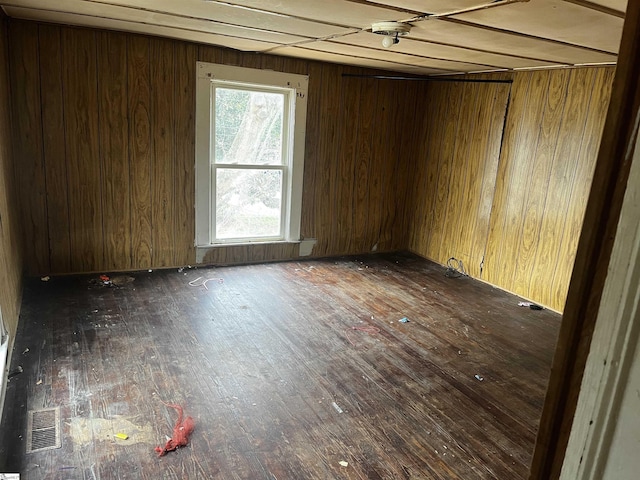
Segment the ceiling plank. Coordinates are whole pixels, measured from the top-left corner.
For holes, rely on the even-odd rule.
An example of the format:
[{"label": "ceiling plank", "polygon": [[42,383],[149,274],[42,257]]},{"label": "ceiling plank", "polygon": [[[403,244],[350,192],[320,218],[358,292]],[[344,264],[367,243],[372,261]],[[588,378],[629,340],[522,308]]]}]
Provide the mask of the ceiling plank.
[{"label": "ceiling plank", "polygon": [[[412,10],[410,8],[406,8],[399,4],[402,2],[394,2],[386,3],[378,2],[374,0],[343,0],[348,2],[362,4],[362,5],[371,6],[371,4],[376,4],[385,8],[393,9],[405,13]],[[420,11],[416,10],[412,13],[418,14]]]},{"label": "ceiling plank", "polygon": [[450,45],[457,45],[464,48],[475,48],[507,55],[513,55],[563,64],[578,64],[616,62],[616,54],[604,53],[552,41],[514,34],[487,27],[466,24],[455,20],[443,19],[437,19],[418,22],[410,32],[409,37]]},{"label": "ceiling plank", "polygon": [[368,0],[372,3],[388,6],[394,6],[403,8],[417,12],[432,14],[438,14],[448,12],[455,10],[473,7],[489,2],[480,0]]},{"label": "ceiling plank", "polygon": [[[500,70],[500,68],[490,65],[483,65],[476,63],[467,63],[436,59],[393,52],[386,50],[379,50],[357,46],[327,41],[323,41],[299,46],[300,48],[331,53],[358,58],[364,58],[379,61],[383,61],[412,66],[456,72],[463,71],[491,71]],[[279,53],[282,49],[278,48],[275,53]]]},{"label": "ceiling plank", "polygon": [[[489,3],[489,0],[388,0],[368,0],[368,3],[372,3],[382,5],[389,7],[397,7],[432,15],[445,13],[461,9],[474,7]],[[564,0],[564,1],[594,9],[598,11],[623,18],[627,4],[627,0]],[[532,0],[522,0],[523,2]]]},{"label": "ceiling plank", "polygon": [[102,18],[76,14],[52,12],[16,7],[4,7],[9,16],[20,19],[80,26],[145,34],[209,44],[222,45],[242,51],[263,51],[278,46],[278,44],[215,34],[211,34],[162,26],[141,24],[137,22]]},{"label": "ceiling plank", "polygon": [[252,8],[261,9],[298,18],[312,19],[316,21],[332,23],[338,21],[343,25],[361,29],[370,28],[372,23],[384,21],[391,21],[404,19],[414,16],[414,12],[388,8],[343,0],[297,0],[293,1],[271,0],[226,0],[231,4]]},{"label": "ceiling plank", "polygon": [[474,24],[490,26],[506,30],[519,32],[536,37],[552,39],[574,45],[583,46],[606,52],[617,53],[619,47],[622,29],[623,19],[560,0],[537,0],[526,3],[515,3],[487,10],[481,10],[450,17],[461,19]]},{"label": "ceiling plank", "polygon": [[408,38],[404,38],[397,44],[386,50],[381,44],[381,36],[366,32],[361,32],[331,40],[335,42],[375,49],[388,53],[402,53],[437,59],[444,59],[466,63],[487,65],[500,68],[548,67],[557,65],[559,62],[540,60],[492,53],[479,50],[441,44]]},{"label": "ceiling plank", "polygon": [[[156,13],[164,13],[196,19],[215,20],[230,24],[289,34],[320,38],[348,33],[355,29],[331,23],[326,23],[297,18],[287,15],[260,10],[250,10],[236,6],[226,2],[208,2],[201,0],[182,0],[178,2],[174,0],[81,0],[99,10],[106,6],[118,6],[131,7]],[[29,0],[44,4],[57,3],[47,0]],[[23,4],[26,0],[7,0]]]},{"label": "ceiling plank", "polygon": [[[300,36],[235,25],[208,20],[185,17],[147,11],[134,8],[106,5],[96,8],[89,2],[78,0],[60,0],[46,3],[46,8],[38,8],[43,2],[39,0],[20,0],[20,7],[26,7],[35,8],[43,12],[70,13],[101,18],[134,22],[142,24],[169,27],[198,32],[215,34],[279,44],[285,44],[296,43],[309,38]],[[5,4],[9,6],[16,5],[10,1]]]},{"label": "ceiling plank", "polygon": [[563,0],[567,2],[572,3],[597,10],[601,12],[620,17],[620,18],[624,18],[627,6],[627,0]]},{"label": "ceiling plank", "polygon": [[284,47],[276,51],[277,55],[281,55],[325,62],[367,67],[383,70],[400,72],[418,75],[444,74],[463,73],[462,71],[454,72],[432,68],[405,65],[387,61],[361,58],[317,50],[310,50],[306,48],[298,47]]}]

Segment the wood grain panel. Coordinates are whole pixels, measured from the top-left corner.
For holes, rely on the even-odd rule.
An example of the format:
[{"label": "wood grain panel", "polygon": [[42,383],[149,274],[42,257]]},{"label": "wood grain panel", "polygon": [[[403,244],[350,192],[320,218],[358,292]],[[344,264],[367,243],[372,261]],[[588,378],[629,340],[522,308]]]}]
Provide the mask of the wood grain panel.
[{"label": "wood grain panel", "polygon": [[[261,55],[261,64],[260,68],[264,70],[283,71],[284,69],[284,57],[277,56],[273,55]],[[308,73],[309,68],[305,68],[303,71]]]},{"label": "wood grain panel", "polygon": [[[314,82],[317,88],[319,105],[317,125],[322,134],[315,139],[316,155],[305,176],[305,188],[312,188],[313,196],[312,204],[314,224],[315,228],[327,233],[331,232],[336,216],[341,214],[336,211],[335,198],[332,194],[332,188],[334,184],[333,173],[335,169],[332,165],[334,161],[340,127],[340,122],[335,120],[340,118],[340,97],[338,91],[341,70],[330,65],[321,65],[321,83]],[[322,235],[314,248],[317,254],[326,254],[330,251],[331,243],[336,240],[331,235]],[[324,203],[318,203],[319,198],[325,198]]]},{"label": "wood grain panel", "polygon": [[153,38],[151,42],[150,49],[151,66],[152,89],[151,94],[151,125],[154,150],[152,166],[152,244],[153,248],[151,264],[155,267],[174,266],[174,230],[175,214],[174,169],[176,161],[175,148],[176,143],[175,134],[175,106],[173,100],[174,96],[167,93],[175,91],[175,58],[174,54],[175,42]]},{"label": "wood grain panel", "polygon": [[304,75],[308,75],[310,67],[309,64],[312,63],[302,59],[287,57],[282,57],[282,67],[283,71]]},{"label": "wood grain panel", "polygon": [[253,246],[249,245],[226,246],[210,250],[203,259],[203,263],[215,265],[228,265],[267,262],[280,261],[290,259],[297,256],[298,246],[294,244],[282,244],[269,244]]},{"label": "wood grain panel", "polygon": [[261,55],[254,53],[246,53],[242,55],[241,65],[242,67],[260,69],[262,61],[261,59]]},{"label": "wood grain panel", "polygon": [[414,196],[414,218],[411,225],[411,239],[410,248],[443,264],[451,257],[461,260],[470,276],[480,277],[489,223],[489,213],[494,193],[502,130],[509,89],[508,85],[486,84],[434,84],[429,85],[426,102],[432,107],[433,120],[425,123],[423,151],[413,188]]},{"label": "wood grain panel", "polygon": [[432,157],[430,161],[435,162],[436,172],[434,178],[432,198],[429,208],[432,221],[427,243],[429,251],[434,252],[434,256],[438,256],[445,211],[443,207],[443,202],[446,198],[446,189],[449,180],[450,166],[449,158],[455,143],[450,140],[455,137],[458,126],[456,119],[459,117],[457,91],[455,84],[451,83],[446,85],[445,94],[440,98],[439,113],[434,119],[441,125],[441,129],[434,132],[432,139],[435,143],[438,156]]},{"label": "wood grain panel", "polygon": [[354,180],[353,188],[355,195],[351,211],[353,218],[353,245],[354,251],[361,252],[371,251],[375,241],[370,238],[372,233],[368,231],[369,225],[369,215],[372,210],[373,206],[370,202],[370,188],[375,190],[375,185],[371,183],[372,173],[378,166],[374,164],[378,159],[372,157],[372,144],[375,138],[374,131],[376,124],[375,106],[378,102],[371,101],[371,99],[378,99],[378,81],[373,79],[362,79],[359,113],[360,118],[356,144],[357,149]]},{"label": "wood grain panel", "polygon": [[[530,297],[541,298],[536,288],[530,289],[530,282],[535,259],[535,253],[538,245],[541,222],[546,215],[544,210],[545,202],[549,187],[549,178],[566,100],[566,91],[569,74],[569,70],[561,70],[551,75],[548,84],[546,80],[542,85],[547,85],[545,95],[538,97],[544,110],[541,119],[537,141],[534,147],[532,158],[526,176],[528,180],[526,189],[527,193],[522,209],[517,259],[514,263],[513,291],[526,292],[525,296]],[[541,282],[541,290],[546,286],[546,282]],[[558,208],[554,204],[551,209]],[[511,247],[506,243],[507,248]]]},{"label": "wood grain panel", "polygon": [[[382,176],[385,172],[385,168],[392,163],[384,159],[388,158],[387,150],[388,138],[391,134],[392,129],[389,120],[390,111],[389,98],[391,92],[387,82],[376,80],[375,93],[376,102],[370,102],[372,107],[372,135],[370,139],[370,158],[380,163],[377,165],[370,165],[368,169],[368,201],[366,238],[363,247],[370,251],[377,251],[380,241],[380,225],[382,221],[383,189],[383,180]],[[374,135],[383,128],[387,130],[387,135]]]},{"label": "wood grain panel", "polygon": [[374,114],[375,118],[372,133],[372,158],[376,163],[371,165],[369,180],[369,200],[370,206],[366,245],[369,251],[386,251],[406,249],[406,228],[397,226],[406,225],[402,220],[403,211],[398,204],[404,204],[408,168],[409,142],[402,144],[403,130],[411,130],[415,109],[415,102],[419,101],[413,89],[410,104],[406,103],[411,94],[407,90],[408,85],[401,81],[387,80],[378,80]]},{"label": "wood grain panel", "polygon": [[[394,181],[394,162],[383,160],[390,158],[395,150],[391,150],[393,141],[400,140],[396,132],[397,127],[392,116],[394,112],[393,105],[396,98],[396,91],[392,88],[391,81],[378,81],[378,88],[377,101],[373,104],[376,108],[374,113],[375,119],[375,131],[379,131],[383,125],[387,131],[387,135],[377,135],[372,138],[372,147],[373,157],[379,159],[381,168],[372,168],[369,180],[369,195],[370,203],[368,228],[370,241],[369,249],[385,249],[382,245],[389,244],[390,225],[386,225],[387,229],[383,229],[383,225],[393,219],[393,208],[395,204],[395,191],[392,198],[388,198],[391,189],[389,184]],[[384,230],[386,235],[382,236]]]},{"label": "wood grain panel", "polygon": [[96,43],[95,32],[88,30],[66,29],[62,28],[62,40],[64,83],[64,107],[66,154],[68,177],[68,189],[70,218],[71,271],[99,270],[103,268],[103,259],[102,196],[100,174],[101,170],[99,152],[99,121],[96,106],[98,104],[97,93]]},{"label": "wood grain panel", "polygon": [[439,158],[438,179],[435,188],[435,196],[433,202],[433,221],[430,236],[431,250],[439,260],[442,240],[446,230],[447,206],[449,195],[449,187],[452,176],[452,171],[455,166],[453,159],[460,122],[462,107],[462,99],[461,95],[463,91],[459,86],[452,83],[449,87],[449,92],[444,99],[448,116],[444,122],[442,137],[441,157]]},{"label": "wood grain panel", "polygon": [[[463,260],[471,275],[559,311],[563,309],[574,257],[611,85],[613,68],[507,73],[515,80],[510,89],[507,85],[429,85],[427,101],[437,122],[420,133],[424,154],[420,156],[414,188],[415,213],[408,226],[411,250],[444,264],[450,255]],[[504,78],[504,74],[493,74],[476,78]],[[474,89],[478,108],[471,108]],[[508,98],[510,102],[506,117],[504,108]],[[462,98],[458,104],[451,97]]]},{"label": "wood grain panel", "polygon": [[[352,201],[355,158],[353,145],[354,129],[357,122],[353,122],[350,128],[343,123],[350,113],[357,117],[359,83],[350,82],[351,78],[341,78],[341,69],[330,65],[322,65],[321,91],[317,93],[321,103],[317,137],[318,153],[315,178],[311,178],[305,185],[313,185],[315,194],[313,200],[316,205],[315,228],[320,232],[329,232],[329,235],[321,235],[315,248],[315,254],[326,255],[333,251],[343,251],[349,249],[350,237],[345,233],[351,231],[352,221],[349,209]],[[316,204],[319,200],[324,202],[324,205]],[[348,91],[349,96],[342,96]]]},{"label": "wood grain panel", "polygon": [[[509,161],[510,157],[503,156],[502,168],[509,168],[509,175],[505,184],[497,184],[496,189],[504,189],[507,193],[501,197],[504,203],[494,202],[492,213],[492,222],[500,222],[503,226],[503,236],[497,237],[491,234],[488,240],[489,244],[495,243],[500,256],[498,261],[494,261],[492,256],[487,255],[487,279],[492,283],[494,265],[500,265],[499,283],[508,285],[512,292],[517,291],[514,285],[516,281],[516,270],[519,257],[523,231],[523,218],[527,212],[525,207],[529,192],[528,185],[532,180],[531,173],[535,160],[534,155],[540,132],[540,125],[543,118],[550,75],[548,72],[536,72],[531,74],[524,109],[526,113],[521,120],[517,137],[509,137],[505,139],[505,143],[514,138],[518,139],[509,151],[518,156],[523,154],[521,147],[525,144],[529,148],[526,161],[515,162]],[[520,293],[526,296],[526,291]],[[514,91],[514,98],[518,92]]]},{"label": "wood grain panel", "polygon": [[27,25],[23,28],[11,23],[10,28],[11,43],[20,47],[9,49],[11,68],[11,97],[13,112],[14,155],[16,164],[20,166],[16,171],[17,192],[19,196],[19,201],[21,224],[25,238],[29,239],[29,254],[25,258],[29,270],[37,272],[48,272],[50,265],[48,246],[49,240],[47,216],[46,191],[35,186],[44,186],[45,174],[42,146],[42,120],[40,90],[40,76],[38,60],[38,27],[34,24]]},{"label": "wood grain panel", "polygon": [[[565,94],[567,100],[564,106],[564,113],[555,144],[544,208],[545,212],[555,211],[555,215],[542,215],[535,262],[536,268],[532,271],[530,281],[531,296],[538,298],[540,302],[546,305],[564,302],[564,294],[554,300],[553,291],[556,284],[554,278],[549,283],[548,272],[553,272],[554,277],[561,271],[570,271],[574,255],[569,252],[560,253],[567,226],[572,222],[564,220],[581,217],[577,212],[568,212],[572,189],[576,182],[581,190],[591,183],[585,177],[577,179],[577,169],[588,174],[590,168],[579,168],[576,162],[567,162],[566,158],[575,158],[579,156],[581,143],[575,139],[583,140],[586,120],[592,96],[594,80],[599,70],[592,69],[583,74],[579,71],[571,71]],[[584,202],[578,201],[575,205],[584,205]],[[568,277],[563,283],[568,287]],[[578,224],[581,228],[581,220]]]},{"label": "wood grain panel", "polygon": [[[436,95],[431,93],[433,84],[427,84],[421,87],[423,94],[427,96],[423,103],[428,106],[428,113],[416,107],[414,136],[419,140],[408,139],[410,144],[415,144],[415,157],[412,161],[414,168],[413,182],[405,201],[411,205],[409,218],[410,242],[411,248],[418,252],[422,252],[426,257],[426,252],[430,250],[430,236],[424,226],[433,224],[433,208],[440,162],[440,153],[442,145],[442,129],[445,123],[436,120],[445,117],[447,113],[445,99],[451,84],[447,83],[441,86],[444,90],[443,94]],[[423,147],[418,149],[417,145]]]},{"label": "wood grain panel", "polygon": [[132,268],[131,249],[131,194],[129,148],[129,129],[127,71],[127,35],[113,33],[97,32],[98,64],[98,112],[100,120],[100,148],[102,175],[102,197],[104,240],[104,265],[107,270],[124,270]]},{"label": "wood grain panel", "polygon": [[[505,227],[505,211],[499,210],[493,213],[494,205],[506,205],[511,193],[508,187],[516,181],[518,174],[524,176],[524,172],[516,172],[517,163],[502,162],[497,174],[494,197],[491,207],[492,212],[489,228],[489,238],[486,242],[486,250],[484,264],[484,278],[490,283],[508,285],[511,279],[507,280],[507,258],[503,263],[501,256],[503,252],[499,239],[508,238],[508,231]],[[504,127],[500,158],[507,158],[516,154],[518,145],[525,143],[521,141],[521,134],[524,135],[521,128],[522,119],[528,115],[527,104],[528,94],[532,78],[535,73],[524,73],[516,76],[513,81],[512,90],[508,113]],[[494,237],[497,241],[488,241]]]},{"label": "wood grain panel", "polygon": [[[9,332],[11,343],[15,338],[20,310],[22,287],[23,257],[23,243],[19,221],[21,211],[18,207],[18,201],[14,171],[12,144],[10,108],[9,45],[7,34],[7,23],[4,17],[0,16],[0,306],[5,325]],[[9,344],[9,352],[13,346]]]},{"label": "wood grain panel", "polygon": [[580,144],[575,147],[579,148],[579,154],[575,157],[582,160],[575,162],[575,179],[572,185],[567,210],[566,222],[558,253],[558,262],[552,285],[551,300],[553,305],[564,305],[571,277],[585,210],[593,178],[594,170],[612,88],[615,68],[596,70],[587,113],[586,122]]},{"label": "wood grain panel", "polygon": [[[578,234],[580,230],[590,184],[610,87],[602,83],[594,85],[593,94],[602,98],[599,106],[591,100],[592,91],[574,87],[576,82],[590,82],[593,75],[611,82],[610,69],[598,69],[595,73],[587,68],[569,72],[555,71],[549,73],[548,88],[530,88],[528,95],[535,107],[529,107],[513,126],[532,134],[521,135],[518,141],[507,148],[506,139],[500,168],[526,172],[508,178],[504,185],[510,192],[502,204],[494,203],[492,222],[505,218],[503,230],[497,235],[498,230],[493,230],[488,242],[501,254],[499,262],[488,254],[487,277],[491,282],[562,312],[574,258]],[[556,160],[570,172],[574,170],[575,174],[570,185],[554,179],[554,159],[558,151],[564,154]],[[540,118],[540,104],[547,110],[552,101],[558,104],[550,122],[546,113]],[[580,101],[588,106],[584,118],[577,121],[571,120],[580,110],[574,105]],[[542,76],[542,71],[532,75],[532,87],[540,84],[534,80]],[[551,262],[548,252],[558,252],[557,261]],[[517,267],[497,270],[495,266],[507,264]],[[512,203],[518,196],[521,191],[525,200]],[[522,218],[519,224],[510,222],[509,218]],[[564,246],[566,234],[575,236]],[[585,121],[591,131],[583,133]],[[518,179],[523,175],[530,180],[522,182]]]},{"label": "wood grain panel", "polygon": [[219,63],[216,58],[216,54],[218,50],[209,46],[205,45],[199,45],[197,52],[197,61],[204,62],[215,63]]},{"label": "wood grain panel", "polygon": [[465,188],[466,180],[469,176],[469,157],[468,153],[471,146],[470,140],[476,126],[474,121],[478,105],[479,93],[479,84],[453,84],[454,89],[450,97],[458,99],[460,103],[452,106],[456,114],[450,123],[456,130],[453,137],[455,142],[445,142],[452,147],[450,157],[444,157],[443,161],[448,165],[448,178],[445,174],[440,176],[444,191],[439,189],[438,193],[443,205],[440,223],[441,233],[438,238],[437,258],[445,260],[451,257],[454,250],[458,252],[458,258],[469,264],[469,252],[468,245],[460,243],[458,238],[461,228],[469,229],[470,223],[466,221],[466,215],[469,211],[466,197],[468,192]]},{"label": "wood grain panel", "polygon": [[46,179],[47,213],[50,265],[52,271],[70,271],[70,264],[69,202],[67,188],[66,146],[64,140],[63,80],[60,35],[60,28],[48,25],[39,25],[39,59],[43,151]]},{"label": "wood grain panel", "polygon": [[[468,115],[470,123],[469,148],[461,151],[465,159],[464,170],[458,174],[461,176],[459,190],[461,199],[457,208],[450,211],[459,213],[454,221],[448,222],[455,227],[449,236],[458,253],[457,258],[463,261],[467,272],[474,277],[481,277],[485,243],[489,222],[490,207],[493,199],[495,180],[499,156],[499,148],[509,87],[505,85],[476,85],[477,102]],[[451,255],[441,248],[441,258]]]},{"label": "wood grain panel", "polygon": [[243,55],[241,52],[229,49],[225,49],[221,51],[220,57],[221,61],[218,63],[222,63],[228,65],[241,66]]},{"label": "wood grain panel", "polygon": [[[302,199],[301,238],[313,238],[314,227],[317,216],[316,207],[319,205],[315,201],[315,184],[314,180],[318,174],[321,151],[318,135],[306,135],[305,144],[305,160]],[[313,92],[320,92],[322,85],[322,64],[312,61],[309,66],[309,85],[308,89],[310,93],[307,104],[307,120],[306,127],[308,132],[314,132],[318,131],[321,119],[320,108],[321,95]],[[281,57],[263,56],[264,60],[269,59],[268,64],[275,65],[272,59]]]},{"label": "wood grain panel", "polygon": [[362,93],[362,84],[358,78],[344,77],[341,84],[341,98],[342,110],[340,131],[341,132],[339,149],[337,153],[338,163],[338,181],[341,187],[340,192],[336,199],[338,203],[335,227],[335,235],[330,241],[336,241],[335,247],[338,252],[355,251],[354,236],[348,233],[355,230],[353,211],[353,199],[355,188],[356,168],[358,151],[356,146],[359,133],[359,123],[353,120],[360,118],[360,112]]},{"label": "wood grain panel", "polygon": [[175,246],[174,251],[174,265],[187,265],[195,262],[195,208],[194,204],[195,194],[195,71],[197,52],[197,46],[178,42],[175,48],[176,78],[175,110],[176,160],[174,173],[176,194],[175,198],[174,237]]},{"label": "wood grain panel", "polygon": [[127,48],[129,143],[131,207],[132,212],[131,233],[131,263],[139,268],[150,268],[152,264],[151,212],[152,208],[151,187],[151,161],[153,154],[153,148],[151,134],[152,113],[151,108],[151,74],[150,41],[149,37],[133,37],[128,41]]},{"label": "wood grain panel", "polygon": [[[507,110],[512,90],[511,85],[501,84],[492,85],[494,99],[493,109],[489,121],[478,130],[479,137],[473,142],[486,142],[486,150],[479,149],[479,152],[484,152],[485,158],[498,159],[498,161],[485,162],[481,185],[479,187],[482,194],[478,200],[471,249],[471,257],[477,260],[481,257],[481,265],[477,265],[479,278],[483,278],[483,271],[487,255],[487,238],[489,234],[491,213],[495,195],[495,188],[499,167],[499,162]],[[475,272],[476,264],[469,262],[470,272]],[[501,124],[502,128],[495,128]]]},{"label": "wood grain panel", "polygon": [[390,221],[392,245],[387,249],[390,251],[408,248],[415,232],[414,227],[413,215],[415,211],[417,189],[413,189],[413,183],[419,176],[416,169],[424,163],[418,161],[419,154],[422,150],[414,138],[424,138],[419,135],[423,130],[423,125],[428,117],[423,114],[422,106],[426,105],[425,97],[426,91],[418,82],[411,82],[408,86],[402,82],[394,83],[398,93],[396,115],[395,119],[397,123],[398,149],[391,158],[395,161],[394,170],[395,180],[392,186],[394,190],[394,218]]},{"label": "wood grain panel", "polygon": [[199,45],[197,54],[198,56],[198,61],[213,63],[223,63],[222,56],[222,49],[217,48],[205,45]]}]

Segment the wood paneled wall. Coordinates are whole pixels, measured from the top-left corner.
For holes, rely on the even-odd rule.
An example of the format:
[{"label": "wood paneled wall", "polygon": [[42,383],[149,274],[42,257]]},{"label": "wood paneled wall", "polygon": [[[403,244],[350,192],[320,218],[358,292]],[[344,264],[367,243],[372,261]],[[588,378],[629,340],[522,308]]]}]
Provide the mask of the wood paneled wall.
[{"label": "wood paneled wall", "polygon": [[567,70],[517,74],[514,79],[514,92],[504,141],[500,172],[497,184],[486,259],[487,281],[507,288],[519,294],[561,311],[564,306],[603,128],[614,74],[614,68]]},{"label": "wood paneled wall", "polygon": [[[513,78],[507,117],[500,120],[499,112],[507,93],[502,86],[433,84],[428,87],[427,103],[437,109],[436,125],[425,129],[417,141],[424,152],[416,158],[418,172],[412,208],[415,214],[410,225],[410,249],[424,256],[444,264],[450,256],[462,259],[471,275],[559,311],[563,310],[608,103],[614,68],[586,68],[495,75],[494,78]],[[487,132],[483,126],[488,118],[493,125]],[[499,135],[503,135],[501,152]]]},{"label": "wood paneled wall", "polygon": [[426,92],[424,121],[416,143],[421,146],[415,158],[416,164],[412,197],[406,200],[415,206],[411,210],[414,215],[409,225],[410,233],[410,248],[424,256],[445,265],[451,256],[462,261],[469,274],[477,278],[481,276],[481,263],[489,227],[489,221],[496,180],[504,120],[510,89],[510,84],[460,83],[428,83],[425,87]]},{"label": "wood paneled wall", "polygon": [[15,337],[21,301],[22,267],[22,255],[16,202],[13,175],[12,149],[9,98],[8,52],[7,29],[6,20],[0,13],[0,305],[5,324],[10,332],[12,338]]},{"label": "wood paneled wall", "polygon": [[[319,256],[402,249],[406,247],[404,196],[396,193],[405,189],[407,171],[403,146],[411,140],[411,132],[406,132],[407,119],[413,120],[417,87],[395,82],[342,77],[342,73],[360,73],[362,69],[263,55],[247,54],[225,49],[130,34],[12,21],[10,25],[11,61],[19,189],[28,248],[25,265],[29,274],[143,269],[194,264],[194,158],[195,66],[196,60],[306,74],[310,77],[303,203],[302,236],[319,240],[312,255]],[[207,263],[234,263],[291,258],[298,253],[288,245],[219,248],[206,257]]]},{"label": "wood paneled wall", "polygon": [[[611,67],[497,74],[493,78],[513,78],[513,84],[410,83],[343,77],[343,73],[362,73],[362,69],[230,50],[138,35],[12,21],[9,26],[15,153],[20,210],[28,251],[24,261],[29,274],[81,272],[155,268],[194,264],[194,158],[195,64],[196,60],[310,75],[301,235],[318,240],[313,256],[349,254],[407,248],[443,264],[450,256],[462,259],[471,275],[555,309],[563,308],[613,75]],[[207,263],[239,263],[294,258],[298,252],[289,244],[216,248],[204,258]]]}]

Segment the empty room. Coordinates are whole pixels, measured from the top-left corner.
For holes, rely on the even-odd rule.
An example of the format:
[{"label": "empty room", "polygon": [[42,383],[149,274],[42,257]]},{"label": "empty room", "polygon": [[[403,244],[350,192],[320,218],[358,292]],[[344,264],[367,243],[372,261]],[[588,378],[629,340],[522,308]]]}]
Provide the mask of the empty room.
[{"label": "empty room", "polygon": [[302,0],[298,1],[252,0],[0,0],[0,359],[1,375],[0,474],[29,479],[537,479],[632,478],[638,459],[621,453],[640,443],[634,428],[636,366],[635,292],[635,165],[638,104],[639,7],[622,0]]}]

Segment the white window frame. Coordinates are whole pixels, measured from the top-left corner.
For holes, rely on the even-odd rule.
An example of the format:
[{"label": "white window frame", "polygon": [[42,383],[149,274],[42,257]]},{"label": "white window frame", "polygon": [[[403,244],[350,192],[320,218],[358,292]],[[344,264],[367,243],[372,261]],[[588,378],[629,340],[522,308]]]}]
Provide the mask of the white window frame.
[{"label": "white window frame", "polygon": [[[195,243],[199,259],[211,247],[242,244],[285,242],[300,242],[301,211],[308,82],[308,76],[201,62],[197,62],[196,97],[196,116],[195,207],[196,231]],[[246,88],[266,91],[271,89],[286,93],[290,100],[290,111],[285,104],[285,115],[289,116],[289,131],[283,132],[283,153],[285,165],[283,169],[283,236],[276,238],[257,238],[227,241],[214,239],[212,234],[215,223],[213,207],[214,177],[212,173],[214,120],[213,103],[214,82],[229,82],[230,87]],[[272,166],[256,165],[252,168],[275,168]]]}]

